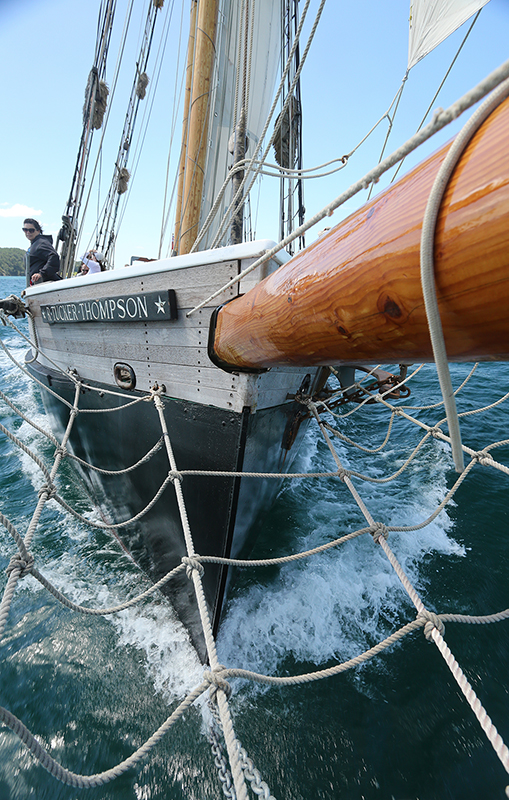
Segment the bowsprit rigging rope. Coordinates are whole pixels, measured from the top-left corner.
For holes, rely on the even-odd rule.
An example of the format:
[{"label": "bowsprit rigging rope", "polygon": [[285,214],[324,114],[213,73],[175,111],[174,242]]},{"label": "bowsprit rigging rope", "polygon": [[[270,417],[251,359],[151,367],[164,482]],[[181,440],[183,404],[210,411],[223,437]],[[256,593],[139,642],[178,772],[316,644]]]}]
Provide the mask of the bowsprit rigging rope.
[{"label": "bowsprit rigging rope", "polygon": [[[327,472],[278,474],[215,472],[204,470],[178,470],[164,415],[164,400],[158,387],[135,402],[150,402],[159,421],[161,437],[139,462],[130,466],[130,472],[165,448],[169,469],[162,482],[163,487],[173,484],[178,504],[187,552],[180,565],[139,595],[109,608],[86,607],[73,602],[44,576],[44,565],[36,563],[33,546],[43,508],[49,499],[55,499],[68,511],[88,525],[103,529],[122,527],[132,521],[115,520],[110,525],[81,515],[60,497],[57,488],[58,473],[63,460],[70,457],[67,444],[73,425],[80,414],[91,412],[79,406],[83,388],[96,391],[76,378],[74,403],[68,403],[69,419],[63,441],[57,444],[52,465],[48,465],[31,451],[18,436],[2,425],[0,429],[36,463],[44,476],[37,505],[24,538],[7,517],[0,515],[0,521],[12,538],[16,548],[7,569],[8,579],[0,609],[0,636],[4,633],[16,585],[26,575],[30,575],[72,612],[96,616],[115,614],[147,599],[185,570],[194,587],[210,666],[204,673],[203,680],[177,707],[153,735],[130,756],[119,764],[96,775],[80,775],[66,769],[53,758],[21,721],[5,708],[0,708],[0,718],[23,742],[50,774],[66,784],[83,788],[103,785],[139,765],[163,737],[183,722],[183,713],[209,690],[212,721],[207,733],[225,797],[248,798],[248,789],[258,796],[272,798],[269,788],[236,737],[228,699],[231,693],[230,679],[235,678],[276,686],[297,686],[337,676],[366,662],[420,630],[437,648],[502,764],[509,774],[509,751],[445,640],[445,623],[475,625],[500,623],[509,619],[509,608],[493,613],[454,614],[447,611],[435,612],[426,607],[389,543],[392,532],[408,533],[425,529],[453,499],[461,485],[479,470],[490,469],[509,477],[509,467],[495,458],[496,450],[509,444],[509,440],[496,441],[479,450],[462,442],[460,446],[468,463],[449,490],[428,517],[413,525],[393,525],[371,514],[363,498],[363,485],[394,482],[406,470],[415,469],[418,456],[434,440],[450,445],[451,437],[444,432],[443,401],[424,406],[406,406],[397,399],[397,392],[403,388],[401,379],[382,392],[373,390],[372,380],[377,370],[372,368],[351,386],[331,390],[327,398],[299,397],[306,411],[314,418],[328,448],[335,468]],[[202,575],[210,564],[223,564],[245,569],[262,569],[306,559],[348,546],[355,538],[371,537],[373,547],[382,550],[415,608],[416,616],[362,653],[324,669],[284,676],[263,674],[219,663],[203,588]],[[196,553],[181,485],[188,475],[241,475],[281,481],[308,480],[325,477],[338,481],[338,488],[345,486],[365,520],[365,525],[311,549],[270,559],[228,559]],[[373,477],[353,468],[346,468],[334,443],[335,439],[373,457],[382,458],[401,425],[413,425],[420,438],[408,444],[409,453],[397,469],[382,477]],[[337,427],[344,415],[337,412],[338,406],[353,390],[358,401],[346,414],[369,415],[372,408],[388,413],[387,431],[380,433],[382,444],[369,447],[343,434]],[[509,393],[504,393],[492,403],[460,412],[459,419],[487,413],[509,404]],[[456,399],[469,386],[476,372],[474,367],[455,392]],[[2,392],[0,398],[26,421],[31,422]],[[161,487],[150,503],[137,517],[141,519],[161,494]],[[421,417],[423,412],[436,414],[436,420],[425,422]],[[35,424],[36,429],[55,443],[54,436]],[[415,380],[421,371],[418,367],[404,382]],[[119,399],[131,405],[132,401],[119,392]],[[17,331],[16,326],[2,313],[3,320]],[[123,406],[103,412],[115,413]]]}]

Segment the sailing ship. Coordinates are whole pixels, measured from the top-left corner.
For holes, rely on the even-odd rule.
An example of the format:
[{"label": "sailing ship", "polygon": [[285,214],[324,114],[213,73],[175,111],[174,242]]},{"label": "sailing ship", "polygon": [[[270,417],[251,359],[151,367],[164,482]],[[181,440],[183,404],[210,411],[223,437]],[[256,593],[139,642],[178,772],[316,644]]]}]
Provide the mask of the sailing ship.
[{"label": "sailing ship", "polygon": [[[68,440],[95,503],[136,562],[157,581],[194,553],[235,558],[245,549],[253,520],[260,509],[268,507],[278,488],[278,480],[258,480],[253,474],[283,474],[290,470],[310,418],[301,400],[326,394],[331,365],[337,367],[346,389],[353,368],[376,362],[406,364],[433,359],[419,275],[419,241],[427,199],[448,147],[441,150],[355,214],[305,248],[302,155],[298,0],[229,2],[225,0],[191,0],[182,138],[172,250],[170,257],[137,256],[128,267],[114,264],[117,213],[130,177],[128,167],[135,123],[146,87],[151,41],[164,3],[150,3],[131,96],[114,168],[114,180],[96,231],[94,246],[104,254],[109,269],[87,277],[74,276],[80,238],[86,171],[93,133],[104,120],[108,92],[105,75],[115,4],[112,0],[101,6],[95,59],[86,90],[83,131],[72,186],[58,239],[64,280],[28,287],[24,295],[34,347],[27,357],[27,368],[48,390],[43,399],[56,431],[64,432],[78,390],[80,412]],[[447,349],[456,360],[507,358],[507,322],[504,311],[509,285],[508,235],[505,223],[509,201],[509,160],[504,143],[509,120],[509,103],[501,102],[468,143],[443,198],[435,239],[436,277]],[[281,186],[281,234],[286,250],[267,240],[252,240],[249,229],[249,190],[267,162],[272,144]],[[193,585],[182,572],[165,587],[203,662],[207,657]],[[207,564],[202,581],[214,633],[218,628],[229,578],[226,565]],[[409,68],[427,52],[432,24],[414,1],[411,16],[412,41]],[[452,26],[458,26],[485,3],[464,3]],[[181,479],[186,518],[171,483]],[[282,72],[278,93],[279,114],[273,96],[278,70]],[[452,28],[448,17],[432,46]],[[154,397],[162,403],[164,423],[155,408]],[[186,537],[187,521],[193,546]]]}]

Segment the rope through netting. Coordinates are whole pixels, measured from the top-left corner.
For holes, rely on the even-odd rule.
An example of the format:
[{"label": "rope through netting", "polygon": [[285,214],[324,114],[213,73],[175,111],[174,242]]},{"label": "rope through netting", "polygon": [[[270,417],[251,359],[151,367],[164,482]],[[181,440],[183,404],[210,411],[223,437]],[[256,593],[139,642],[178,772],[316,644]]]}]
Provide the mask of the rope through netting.
[{"label": "rope through netting", "polygon": [[[245,796],[245,773],[258,776],[240,755],[243,751],[235,737],[228,705],[229,679],[238,678],[276,685],[298,685],[332,677],[368,661],[416,630],[424,628],[426,636],[437,646],[505,768],[509,771],[508,751],[489,717],[483,708],[443,638],[444,622],[485,624],[503,621],[509,617],[509,609],[488,615],[436,614],[425,607],[385,539],[391,531],[410,531],[424,528],[440,513],[472,470],[478,466],[494,468],[507,474],[507,467],[493,458],[491,451],[509,441],[495,442],[479,451],[462,444],[464,453],[470,456],[470,462],[432,514],[416,526],[391,526],[372,518],[352,480],[387,482],[394,480],[409,467],[424,444],[433,438],[448,442],[450,438],[439,429],[445,418],[431,426],[390,402],[382,395],[375,396],[379,407],[386,408],[391,420],[381,448],[388,445],[394,420],[412,421],[422,432],[422,438],[401,467],[385,478],[373,478],[358,471],[344,469],[331,437],[359,446],[336,430],[331,423],[322,419],[325,402],[316,403],[310,398],[303,398],[306,407],[316,419],[336,465],[336,470],[320,473],[295,473],[288,475],[270,475],[273,479],[286,480],[319,477],[335,478],[347,486],[366,520],[367,526],[313,549],[277,558],[258,560],[223,559],[195,553],[186,513],[182,486],[187,475],[208,475],[207,471],[192,470],[178,471],[164,417],[164,404],[159,392],[154,392],[152,398],[160,420],[163,441],[167,450],[171,479],[177,491],[188,553],[182,564],[140,595],[112,608],[92,609],[74,604],[49,582],[36,567],[30,547],[44,505],[50,498],[59,499],[53,484],[61,461],[67,454],[66,444],[75,418],[80,412],[78,405],[81,384],[77,384],[75,400],[64,440],[56,449],[54,463],[50,470],[39,458],[35,459],[46,481],[39,494],[39,501],[27,534],[24,539],[3,514],[0,519],[17,545],[18,553],[8,566],[9,578],[0,612],[0,633],[4,628],[15,585],[23,575],[30,574],[67,607],[78,612],[95,615],[116,613],[144,600],[185,568],[193,581],[198,600],[211,668],[205,675],[205,680],[178,708],[152,737],[130,757],[116,767],[94,776],[79,776],[58,765],[20,721],[6,710],[0,712],[1,720],[16,733],[49,772],[63,782],[82,787],[102,785],[140,762],[197,698],[212,686],[219,719],[226,734],[226,747],[234,775],[231,784],[229,774],[219,756],[220,746],[215,737],[213,749],[221,764],[220,774],[229,792],[234,785],[238,797]],[[340,546],[367,533],[382,548],[416,608],[417,617],[365,652],[345,662],[323,670],[287,677],[265,675],[218,664],[200,574],[206,564],[215,563],[254,568],[284,564],[316,555]],[[507,394],[488,406],[463,412],[465,416],[495,408],[507,399]],[[23,442],[3,426],[11,441],[33,456]],[[216,472],[217,476],[236,476],[242,473]],[[83,521],[101,527],[105,526],[78,515]],[[8,403],[12,411],[19,411],[13,403]],[[263,479],[269,475],[257,473]]]},{"label": "rope through netting", "polygon": [[[301,401],[320,429],[335,465],[333,470],[315,473],[274,474],[178,469],[164,415],[164,403],[159,389],[135,401],[152,402],[162,430],[160,438],[141,460],[124,470],[102,472],[113,474],[132,471],[147,461],[164,446],[168,460],[168,472],[155,496],[145,509],[130,520],[107,523],[84,517],[63,500],[56,490],[55,482],[62,460],[71,456],[67,444],[76,417],[85,410],[78,407],[82,388],[93,389],[75,378],[75,401],[70,405],[69,421],[62,443],[35,423],[33,427],[55,445],[54,462],[49,466],[3,425],[0,429],[35,462],[44,477],[36,509],[24,538],[3,514],[0,519],[18,548],[8,567],[8,580],[0,610],[0,636],[4,631],[16,584],[24,576],[30,574],[60,602],[72,611],[96,616],[117,613],[147,599],[185,569],[194,586],[210,664],[203,681],[176,709],[146,743],[119,765],[96,775],[76,775],[58,764],[23,724],[6,709],[0,709],[0,719],[13,730],[49,772],[64,783],[85,788],[104,784],[139,764],[197,698],[210,689],[215,722],[209,738],[226,796],[247,798],[247,780],[255,794],[271,797],[269,790],[235,736],[228,700],[231,689],[228,680],[236,678],[272,685],[300,685],[336,676],[370,660],[422,627],[427,639],[435,643],[505,769],[509,773],[509,755],[506,747],[444,639],[444,623],[491,624],[507,620],[509,609],[486,615],[436,613],[426,608],[387,542],[390,533],[421,530],[430,524],[454,497],[459,488],[474,469],[487,468],[509,475],[508,467],[494,458],[493,451],[508,444],[509,440],[494,442],[479,450],[462,443],[461,447],[469,462],[434,511],[425,519],[413,526],[392,526],[374,518],[370,513],[355,483],[391,483],[412,467],[420,452],[434,440],[450,445],[450,438],[441,430],[447,417],[440,417],[444,401],[428,406],[395,405],[390,398],[394,387],[382,394],[373,394],[364,378],[350,387],[341,387],[326,400],[302,396]],[[367,533],[382,549],[416,609],[416,617],[363,653],[326,669],[285,677],[262,674],[219,664],[202,582],[202,573],[208,564],[221,564],[244,568],[260,568],[287,564],[336,549]],[[311,549],[271,559],[245,560],[204,556],[196,553],[186,511],[183,487],[188,475],[227,477],[247,476],[283,481],[328,477],[346,486],[365,519],[365,526]],[[174,485],[188,553],[182,563],[143,593],[111,608],[95,609],[73,603],[46,578],[36,565],[31,546],[45,503],[52,499],[87,525],[109,529],[123,527],[144,516],[170,484]],[[398,469],[383,477],[373,477],[358,470],[346,469],[334,444],[335,439],[370,455],[378,454],[387,449],[397,424],[412,423],[422,436]],[[338,395],[347,393],[350,389],[362,390],[366,398],[347,413],[362,413],[366,402],[377,403],[377,409],[386,410],[389,421],[381,446],[365,447],[337,429],[342,417],[333,407]],[[508,392],[489,405],[459,413],[460,418],[488,412],[500,407],[509,397]],[[2,397],[12,412],[33,425],[33,421],[2,393]],[[418,417],[423,410],[438,412],[439,418],[432,425]],[[456,396],[471,380],[475,367],[456,391]],[[220,730],[224,738],[227,760],[218,738]],[[114,412],[122,408],[116,406],[106,410]],[[119,399],[130,397],[119,393]],[[330,420],[322,419],[326,412]]]}]

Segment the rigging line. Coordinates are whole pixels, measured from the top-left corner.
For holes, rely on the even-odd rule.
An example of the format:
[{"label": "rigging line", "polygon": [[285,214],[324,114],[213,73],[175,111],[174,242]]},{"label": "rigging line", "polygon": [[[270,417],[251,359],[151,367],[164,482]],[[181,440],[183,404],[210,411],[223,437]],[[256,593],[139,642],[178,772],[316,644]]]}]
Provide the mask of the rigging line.
[{"label": "rigging line", "polygon": [[[103,130],[99,146],[98,153],[94,167],[90,188],[87,197],[82,216],[82,223],[77,233],[76,240],[76,248],[77,248],[82,235],[85,217],[88,206],[90,200],[93,183],[99,156],[102,150],[102,145],[107,128],[111,107],[115,93],[116,83],[118,77],[121,60],[120,55],[117,58],[117,62],[114,73],[115,77],[113,90],[110,94],[110,101],[107,108],[105,118],[103,122]],[[124,22],[123,37],[127,35],[126,27],[127,23],[127,15]],[[132,7],[133,0],[131,2],[131,11]]]},{"label": "rigging line", "polygon": [[[301,62],[296,72],[290,87],[281,112],[283,118],[290,104],[293,94],[294,89],[298,82],[303,68],[312,42],[326,1],[322,0],[316,15],[306,46]],[[283,90],[288,73],[292,66],[295,52],[299,44],[301,30],[303,22],[302,18],[285,68],[285,72],[281,80],[277,96],[269,113],[269,117],[261,136],[256,150],[253,156],[253,161],[261,148],[263,139],[269,124],[278,99]],[[219,239],[223,234],[223,228],[227,223],[231,211],[239,196],[242,190],[246,196],[249,193],[258,175],[258,170],[255,171],[246,190],[243,191],[249,175],[249,167],[247,173],[229,207],[223,216],[223,219],[212,245],[212,247],[216,246]],[[264,162],[277,135],[277,131],[274,131],[261,158]],[[308,4],[307,3],[305,10],[307,10]]]},{"label": "rigging line", "polygon": [[[299,24],[296,36],[286,63],[284,71],[280,81],[278,89],[251,160],[253,164],[262,147],[262,143],[271,121],[276,107],[284,87],[287,76],[293,62],[293,58],[299,42],[300,36],[311,1],[307,0]],[[316,15],[300,67],[297,71],[295,78],[281,113],[284,114],[289,105],[292,91],[297,82],[305,62],[308,51],[326,1],[322,0]],[[219,206],[219,199],[217,199],[212,208],[190,252],[194,252],[202,238],[208,230]],[[239,197],[235,196],[232,200],[229,207],[224,214],[216,236],[210,247],[215,247],[219,238],[223,235],[223,227],[228,221],[230,212]],[[237,195],[243,191],[251,170],[249,166],[246,170],[246,175],[238,190]],[[276,134],[274,132],[262,157],[262,162],[266,158]],[[248,189],[243,193],[248,194],[259,173],[255,172]]]},{"label": "rigging line", "polygon": [[[257,161],[253,162],[259,167],[258,175],[265,175],[271,177],[281,178],[281,175],[288,178],[303,180],[322,178],[330,175],[335,174],[345,168],[347,162],[342,162],[341,165],[332,170],[314,175],[305,175],[304,173],[312,170],[295,170],[280,167],[269,162]],[[231,168],[229,175],[230,178],[235,172],[244,170],[250,159],[244,159],[241,161],[237,162],[235,166]],[[334,159],[331,163],[335,163],[343,159]],[[267,169],[261,169],[264,165]],[[228,184],[228,178],[225,183]],[[316,166],[313,170],[318,169]]]},{"label": "rigging line", "polygon": [[[159,62],[159,69],[155,83],[150,86],[149,91],[151,99],[150,104],[145,105],[142,122],[142,130],[145,125],[145,130],[138,140],[133,156],[136,161],[134,168],[131,172],[128,191],[124,197],[115,190],[113,181],[108,197],[108,201],[114,209],[110,213],[107,221],[102,223],[107,226],[100,233],[107,248],[112,254],[109,262],[114,263],[114,254],[115,244],[130,197],[146,134],[152,111],[160,75],[162,62],[167,42],[167,32],[165,40],[163,28],[154,70]],[[145,35],[143,45],[146,50],[145,60],[141,68],[137,66],[138,75],[147,65],[154,33],[156,21],[157,10],[150,9],[148,18],[145,25]],[[127,132],[125,127],[129,116],[129,110],[122,136],[122,141],[132,143],[132,133],[134,129],[141,99],[134,95],[136,83],[131,93],[130,108],[132,114]],[[119,169],[118,164],[122,159],[125,167],[131,147],[124,154],[120,148],[117,158],[117,169]],[[170,24],[174,4],[167,8],[165,27]],[[147,44],[147,29],[152,11],[154,15],[149,40]],[[116,231],[114,227],[120,209],[120,219]]]},{"label": "rigging line", "polygon": [[121,199],[121,203],[120,218],[117,227],[114,242],[118,236],[133,187],[134,181],[139,165],[144,144],[153,110],[156,95],[167,45],[174,7],[174,1],[166,10],[166,18],[161,35],[159,46],[155,61],[154,70],[156,76],[149,89],[149,100],[144,108],[143,116],[141,124],[141,132],[135,147],[133,158],[134,164],[129,183],[129,187],[125,197]]},{"label": "rigging line", "polygon": [[451,146],[437,174],[430,193],[423,220],[421,238],[421,282],[429,331],[446,413],[456,471],[461,472],[464,467],[459,420],[452,385],[440,315],[434,271],[435,228],[443,197],[451,176],[458,162],[471,139],[485,120],[493,111],[509,94],[509,78],[496,89],[481,105],[463,127]]},{"label": "rigging line", "polygon": [[438,109],[430,122],[419,132],[411,137],[378,165],[372,169],[299,227],[260,257],[234,278],[188,312],[188,317],[208,303],[227,289],[240,281],[247,275],[282,249],[289,243],[327,216],[331,216],[337,208],[364,189],[367,189],[371,182],[376,181],[407,154],[415,149],[482,99],[509,77],[509,58],[501,65],[446,109]]},{"label": "rigging line", "polygon": [[256,0],[252,0],[251,7],[250,33],[249,36],[249,54],[247,58],[246,90],[246,99],[245,97],[246,110],[249,105],[249,98],[251,86],[252,55],[253,51],[254,31],[255,8]]},{"label": "rigging line", "polygon": [[137,86],[140,75],[146,70],[151,49],[157,17],[158,8],[151,4],[145,21],[143,38],[141,48],[136,65],[136,71],[129,100],[128,110],[125,119],[119,147],[115,163],[113,180],[108,194],[107,205],[97,239],[102,240],[102,249],[108,255],[113,245],[113,234],[122,195],[118,191],[118,180],[121,175],[121,170],[125,169],[128,161],[132,134],[135,128],[141,99],[137,91]]},{"label": "rigging line", "polygon": [[[230,213],[234,207],[242,191],[247,196],[259,173],[255,172],[248,189],[244,190],[251,171],[251,165],[255,160],[262,147],[263,140],[270,124],[280,97],[283,91],[287,77],[293,63],[293,58],[298,46],[300,36],[310,5],[310,0],[307,0],[299,24],[298,30],[289,55],[273,102],[249,165],[246,170],[246,174],[228,208],[224,213],[211,247],[215,247],[224,232],[224,228],[229,221]],[[209,228],[219,206],[219,197],[210,212],[191,250],[193,252]],[[305,56],[298,71],[282,110],[280,114],[284,115],[289,105],[292,91],[297,81],[305,61]],[[326,1],[322,0],[308,41],[307,52]],[[269,151],[277,132],[274,132],[264,153],[261,160],[264,161]]]},{"label": "rigging line", "polygon": [[[234,130],[238,120],[238,105],[240,80],[242,57],[242,48],[240,45],[237,50],[235,74],[234,105],[232,123]],[[240,13],[238,19],[238,29],[235,37],[235,41],[240,43],[242,40],[243,20],[243,16],[245,8],[245,2],[243,2],[241,6]],[[230,21],[230,27],[231,25],[231,19]]]},{"label": "rigging line", "polygon": [[[117,57],[117,61],[114,72],[113,87],[110,93],[110,99],[103,124],[102,133],[95,162],[89,189],[83,211],[82,215],[82,219],[77,236],[76,245],[77,247],[82,235],[88,206],[99,161],[99,155],[102,151],[103,144],[116,91],[121,65],[123,58],[134,4],[134,0],[130,0],[130,3],[126,12],[119,50]],[[94,230],[97,230],[97,223]]]},{"label": "rigging line", "polygon": [[63,220],[70,228],[70,237],[60,237],[60,232],[57,241],[63,241],[62,249],[64,274],[68,271],[73,252],[77,245],[76,239],[77,233],[77,219],[80,211],[85,185],[85,181],[94,129],[93,124],[93,118],[96,106],[96,95],[105,74],[107,60],[116,5],[115,0],[108,0],[106,6],[102,5],[97,24],[97,37],[93,65],[88,78],[85,94],[84,121],[70,192],[66,205]]},{"label": "rigging line", "polygon": [[178,79],[181,69],[181,47],[183,35],[184,7],[184,0],[182,0],[180,18],[180,28],[178,40],[177,60],[176,65],[174,90],[173,94],[174,98],[171,129],[167,160],[161,223],[160,238],[158,252],[158,258],[160,260],[169,219],[170,211],[172,207],[177,181],[177,176],[174,176],[172,190],[167,212],[167,201],[170,173],[170,163],[173,146],[174,137],[177,123],[178,110],[180,106],[185,78],[185,73],[183,70],[180,82],[180,90],[178,87]]},{"label": "rigging line", "polygon": [[[477,13],[474,19],[456,53],[446,73],[426,111],[416,131],[417,133],[422,127],[439,94],[445,83],[461,51],[481,13],[482,9],[480,9]],[[394,182],[403,164],[405,159],[403,159],[398,166],[390,182]]]},{"label": "rigging line", "polygon": [[[406,82],[406,78],[408,77],[408,70],[403,80],[398,94],[397,99],[392,116],[386,115],[389,123],[385,138],[380,155],[378,162],[379,164],[382,160],[390,137],[393,128],[393,124],[399,105]],[[369,201],[375,184],[373,183],[370,187],[368,194],[367,200]]]},{"label": "rigging line", "polygon": [[248,58],[247,54],[249,30],[249,0],[244,0],[244,23],[242,47],[243,54],[242,85],[242,97],[241,101],[242,109],[245,109],[246,105],[247,91],[248,66],[247,62]]},{"label": "rigging line", "polygon": [[396,93],[390,105],[386,111],[351,151],[342,157],[347,160],[356,152],[375,130],[388,116],[392,108],[400,95],[402,91],[403,85],[407,80],[409,71],[407,70],[401,84]]},{"label": "rigging line", "polygon": [[[259,167],[255,180],[261,175],[281,179],[281,172],[290,177],[298,177],[303,179],[322,178],[336,173],[344,168],[347,164],[342,160],[346,157],[332,160],[321,165],[303,170],[290,170],[268,162],[247,158],[237,163],[230,171],[219,191],[216,198],[217,205],[218,205],[230,183],[232,175],[238,170],[247,169],[247,164],[253,164]],[[338,161],[343,162],[338,168],[316,175],[306,175],[303,173],[314,171],[330,164],[336,163]],[[270,172],[260,169],[264,164],[271,169],[278,170],[278,172]]]}]

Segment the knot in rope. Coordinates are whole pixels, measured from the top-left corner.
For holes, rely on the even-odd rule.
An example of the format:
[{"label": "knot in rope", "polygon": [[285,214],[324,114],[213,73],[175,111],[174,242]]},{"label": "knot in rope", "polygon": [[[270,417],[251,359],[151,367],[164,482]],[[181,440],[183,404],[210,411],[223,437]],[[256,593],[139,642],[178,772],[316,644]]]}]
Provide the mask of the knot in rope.
[{"label": "knot in rope", "polygon": [[484,450],[475,452],[473,456],[480,464],[485,466],[489,466],[493,464],[493,458],[491,454]]},{"label": "knot in rope", "polygon": [[0,316],[3,324],[7,326],[8,322],[6,315],[11,315],[17,319],[25,317],[27,309],[20,297],[11,294],[10,296],[0,301]]},{"label": "knot in rope", "polygon": [[56,487],[52,484],[43,484],[37,493],[40,499],[45,492],[47,496],[46,499],[47,501],[56,495]]},{"label": "knot in rope", "polygon": [[335,474],[336,474],[339,479],[344,482],[345,478],[350,476],[350,471],[342,468],[338,468],[338,469]]},{"label": "knot in rope", "polygon": [[441,438],[442,431],[439,425],[435,425],[429,429],[429,432],[433,438]]},{"label": "knot in rope", "polygon": [[60,456],[64,459],[68,452],[67,448],[59,444],[55,449],[54,455],[55,457]]},{"label": "knot in rope", "polygon": [[184,556],[181,561],[186,565],[186,573],[188,578],[191,579],[193,571],[196,570],[201,577],[204,572],[204,567],[197,558]]},{"label": "knot in rope", "polygon": [[431,642],[432,640],[432,633],[435,627],[442,636],[445,632],[445,628],[444,624],[438,615],[433,612],[425,610],[418,614],[418,618],[427,620],[424,626],[424,634],[427,640]]},{"label": "knot in rope", "polygon": [[170,470],[168,473],[168,477],[171,481],[173,483],[178,480],[178,481],[182,481],[182,474],[177,470]]},{"label": "knot in rope", "polygon": [[226,667],[222,664],[218,664],[217,667],[212,670],[208,670],[204,672],[204,679],[210,683],[210,692],[211,698],[214,698],[218,688],[225,692],[228,699],[231,695],[232,690],[231,686],[223,675],[226,671]]},{"label": "knot in rope", "polygon": [[372,535],[374,542],[377,543],[382,535],[387,541],[389,533],[388,529],[386,525],[380,522],[376,522],[370,527],[370,531]]},{"label": "knot in rope", "polygon": [[26,558],[24,558],[18,553],[12,557],[6,569],[6,572],[9,577],[14,570],[19,569],[20,573],[19,577],[21,578],[30,573],[34,564],[34,558],[32,554],[28,553]]}]

